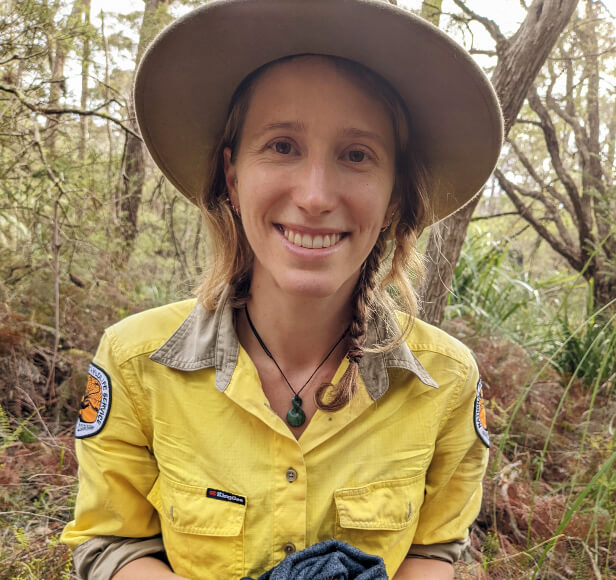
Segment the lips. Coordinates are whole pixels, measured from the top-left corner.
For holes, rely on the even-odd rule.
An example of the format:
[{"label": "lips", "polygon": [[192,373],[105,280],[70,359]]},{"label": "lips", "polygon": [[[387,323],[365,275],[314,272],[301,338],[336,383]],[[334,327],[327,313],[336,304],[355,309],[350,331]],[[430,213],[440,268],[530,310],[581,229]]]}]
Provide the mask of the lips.
[{"label": "lips", "polygon": [[311,234],[304,232],[300,232],[281,226],[281,230],[286,239],[295,246],[304,248],[313,249],[329,248],[330,247],[336,245],[345,234],[334,232],[327,233]]}]

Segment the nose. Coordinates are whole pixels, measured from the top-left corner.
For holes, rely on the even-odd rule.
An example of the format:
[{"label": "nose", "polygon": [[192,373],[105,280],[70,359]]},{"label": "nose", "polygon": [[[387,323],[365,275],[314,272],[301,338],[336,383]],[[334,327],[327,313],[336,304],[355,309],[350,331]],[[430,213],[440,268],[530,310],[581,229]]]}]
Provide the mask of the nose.
[{"label": "nose", "polygon": [[294,201],[299,208],[308,215],[313,216],[323,215],[332,211],[338,202],[338,187],[334,168],[321,155],[307,158],[300,176],[294,195]]}]

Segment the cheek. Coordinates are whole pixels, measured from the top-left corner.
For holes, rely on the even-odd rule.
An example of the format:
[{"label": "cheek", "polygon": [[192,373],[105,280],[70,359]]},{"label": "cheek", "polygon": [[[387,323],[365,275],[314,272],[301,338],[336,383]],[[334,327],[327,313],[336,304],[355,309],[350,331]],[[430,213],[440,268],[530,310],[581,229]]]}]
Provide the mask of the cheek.
[{"label": "cheek", "polygon": [[240,199],[245,203],[252,206],[260,204],[275,197],[280,189],[280,185],[283,181],[279,175],[272,171],[262,167],[252,167],[238,174],[238,192]]},{"label": "cheek", "polygon": [[357,197],[355,205],[356,211],[361,213],[364,222],[368,222],[376,227],[380,228],[392,201],[393,180],[384,179],[377,183],[368,185],[361,189]]}]

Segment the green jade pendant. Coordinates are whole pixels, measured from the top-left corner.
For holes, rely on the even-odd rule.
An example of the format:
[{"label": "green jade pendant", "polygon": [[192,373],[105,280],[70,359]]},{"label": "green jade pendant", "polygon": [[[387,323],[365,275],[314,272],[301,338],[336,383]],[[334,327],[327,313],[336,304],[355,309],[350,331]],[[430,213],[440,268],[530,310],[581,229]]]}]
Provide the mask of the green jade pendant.
[{"label": "green jade pendant", "polygon": [[305,413],[301,408],[302,403],[302,399],[296,394],[292,401],[292,408],[287,412],[286,420],[289,425],[293,427],[298,427],[304,424],[306,417]]}]

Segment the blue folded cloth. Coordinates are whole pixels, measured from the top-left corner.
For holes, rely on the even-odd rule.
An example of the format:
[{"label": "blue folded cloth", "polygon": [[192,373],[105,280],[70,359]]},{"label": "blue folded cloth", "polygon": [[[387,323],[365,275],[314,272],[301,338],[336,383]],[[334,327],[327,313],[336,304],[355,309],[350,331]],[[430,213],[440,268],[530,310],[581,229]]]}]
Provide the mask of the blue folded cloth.
[{"label": "blue folded cloth", "polygon": [[[321,542],[288,556],[273,568],[261,575],[257,580],[388,580],[384,563],[381,557],[366,554],[360,550],[341,541],[332,539]],[[254,580],[251,578],[245,577],[240,580]]]}]

